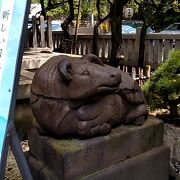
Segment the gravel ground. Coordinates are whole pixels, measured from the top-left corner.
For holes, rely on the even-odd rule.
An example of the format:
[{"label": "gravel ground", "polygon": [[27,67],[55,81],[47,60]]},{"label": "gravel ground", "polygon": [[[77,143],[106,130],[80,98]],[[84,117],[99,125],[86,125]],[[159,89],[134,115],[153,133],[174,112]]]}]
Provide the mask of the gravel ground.
[{"label": "gravel ground", "polygon": [[[17,166],[17,164],[15,160],[14,156],[11,150],[9,150],[8,155],[6,169],[5,176],[5,180],[23,180],[23,179],[19,170]],[[21,143],[22,147],[22,148],[24,152],[29,150],[28,142],[26,141],[24,141]]]}]

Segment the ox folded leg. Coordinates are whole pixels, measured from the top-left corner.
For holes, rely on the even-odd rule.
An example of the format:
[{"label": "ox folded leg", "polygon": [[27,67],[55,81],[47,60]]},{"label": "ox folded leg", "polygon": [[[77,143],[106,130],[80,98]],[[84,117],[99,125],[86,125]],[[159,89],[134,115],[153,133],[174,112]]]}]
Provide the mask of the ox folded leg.
[{"label": "ox folded leg", "polygon": [[142,125],[144,122],[148,114],[148,110],[146,105],[144,104],[140,104],[142,105],[139,105],[131,109],[131,110],[127,116],[126,118],[126,122],[127,124]]},{"label": "ox folded leg", "polygon": [[[83,127],[82,129],[82,125],[80,121],[78,128],[79,127],[78,129],[78,133],[81,135],[88,137],[89,135],[89,137],[92,136],[103,135],[108,134],[111,130],[112,129],[111,125],[107,123],[103,123],[102,125],[98,125],[92,128],[90,128],[86,127],[88,128]],[[87,126],[89,126],[88,124]]]},{"label": "ox folded leg", "polygon": [[77,117],[78,121],[77,130],[80,135],[93,136],[95,135],[106,134],[109,132],[110,132],[111,128],[110,122],[113,118],[114,114],[112,108],[112,104],[106,103],[105,102],[105,101],[110,100],[109,97],[108,98],[104,98],[97,102],[81,107],[77,112]]},{"label": "ox folded leg", "polygon": [[111,119],[108,118],[107,120],[107,114],[105,113],[103,114],[102,114],[95,119],[87,121],[79,121],[78,123],[77,130],[80,135],[90,136],[106,134],[110,132],[111,128],[111,125],[108,123],[105,122]]}]

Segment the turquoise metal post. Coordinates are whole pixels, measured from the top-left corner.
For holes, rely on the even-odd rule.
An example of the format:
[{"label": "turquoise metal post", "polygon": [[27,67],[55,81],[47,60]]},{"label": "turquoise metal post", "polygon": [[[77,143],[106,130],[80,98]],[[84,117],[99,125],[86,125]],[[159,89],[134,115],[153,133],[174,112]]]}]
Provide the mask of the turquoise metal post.
[{"label": "turquoise metal post", "polygon": [[23,179],[28,180],[33,180],[25,157],[20,144],[13,122],[14,110],[16,99],[18,85],[20,74],[23,50],[27,25],[28,16],[30,7],[30,0],[23,1],[13,0],[0,0],[0,53],[0,179],[4,179],[5,169],[7,158],[8,150],[9,146],[10,146],[15,157],[19,168],[22,175]]}]

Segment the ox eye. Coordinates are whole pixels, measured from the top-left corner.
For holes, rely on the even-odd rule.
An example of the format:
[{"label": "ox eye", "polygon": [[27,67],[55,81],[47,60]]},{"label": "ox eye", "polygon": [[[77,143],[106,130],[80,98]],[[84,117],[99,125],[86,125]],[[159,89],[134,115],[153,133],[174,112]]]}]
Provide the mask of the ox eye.
[{"label": "ox eye", "polygon": [[85,70],[80,74],[85,75],[90,75],[90,72],[87,70]]}]

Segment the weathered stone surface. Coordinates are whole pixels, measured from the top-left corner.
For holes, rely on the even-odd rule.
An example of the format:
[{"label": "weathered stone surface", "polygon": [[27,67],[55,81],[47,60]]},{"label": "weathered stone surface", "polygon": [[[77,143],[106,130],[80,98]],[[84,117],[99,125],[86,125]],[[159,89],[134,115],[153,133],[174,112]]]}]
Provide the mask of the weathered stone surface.
[{"label": "weathered stone surface", "polygon": [[28,162],[33,178],[33,180],[57,180],[59,179],[59,175],[58,177],[57,174],[54,173],[52,169],[48,169],[50,168],[37,159],[29,154],[30,153],[26,153],[27,158]]},{"label": "weathered stone surface", "polygon": [[32,80],[27,79],[29,80],[20,80],[18,88],[17,97],[18,101],[20,99],[25,99],[30,97],[31,86]]},{"label": "weathered stone surface", "polygon": [[42,144],[43,139],[49,139],[48,137],[40,136],[39,136],[38,132],[34,127],[32,130],[31,128],[29,139],[29,145],[31,154],[32,154],[39,159],[43,161],[45,158],[44,154],[44,150],[45,146],[44,148]]},{"label": "weathered stone surface", "polygon": [[163,140],[163,123],[156,118],[150,116],[146,122],[141,126],[121,126],[114,129],[112,131],[109,135],[105,136],[88,139],[84,140],[72,139],[61,139],[59,140],[44,136],[41,136],[33,130],[29,135],[30,148],[30,152],[33,156],[37,158],[53,170],[59,177],[63,177],[65,179],[74,179],[74,177],[79,178],[89,174],[107,167],[118,162],[125,160],[145,152],[154,148],[161,145]]},{"label": "weathered stone surface", "polygon": [[[162,146],[158,146],[160,147],[153,148],[153,149],[124,161],[119,162],[115,163],[108,167],[99,171],[96,171],[91,174],[87,176],[81,177],[81,178],[77,176],[71,177],[64,177],[63,174],[61,176],[56,174],[53,169],[50,169],[46,166],[42,167],[40,163],[35,157],[31,156],[29,159],[29,163],[30,167],[34,167],[30,169],[33,170],[33,175],[34,180],[59,180],[59,179],[63,180],[68,180],[72,179],[74,180],[78,179],[87,180],[121,180],[168,180],[169,166],[169,148]],[[90,162],[84,162],[84,164],[88,163]],[[78,166],[76,168],[78,171]]]},{"label": "weathered stone surface", "polygon": [[107,168],[88,176],[83,178],[83,180],[120,180],[168,180],[169,164],[169,148],[161,146],[160,147],[154,148],[151,150],[122,162],[113,165]]},{"label": "weathered stone surface", "polygon": [[171,159],[175,161],[180,161],[180,138],[179,140],[180,134],[180,128],[174,126],[166,123],[164,126],[164,143],[165,145],[170,147],[171,151]]},{"label": "weathered stone surface", "polygon": [[25,99],[21,100],[17,100],[16,103],[14,119],[15,124],[17,132],[18,132],[18,135],[22,138],[27,137],[27,132],[32,126],[34,120],[35,120],[30,107],[29,99]]},{"label": "weathered stone surface", "polygon": [[180,173],[176,178],[175,180],[180,180]]}]

